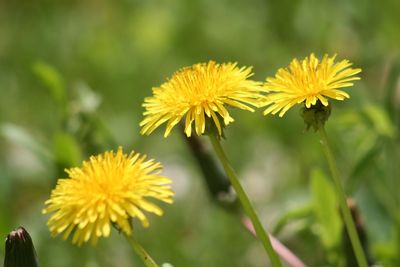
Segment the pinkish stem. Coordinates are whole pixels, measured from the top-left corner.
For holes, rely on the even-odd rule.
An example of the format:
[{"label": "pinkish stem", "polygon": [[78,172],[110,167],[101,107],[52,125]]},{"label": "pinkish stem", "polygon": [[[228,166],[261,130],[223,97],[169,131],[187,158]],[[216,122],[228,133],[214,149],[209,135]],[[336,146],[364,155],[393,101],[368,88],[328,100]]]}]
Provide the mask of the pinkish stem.
[{"label": "pinkish stem", "polygon": [[[300,259],[285,246],[278,240],[275,237],[268,233],[272,246],[279,256],[287,263],[292,267],[307,267]],[[255,230],[252,224],[250,219],[247,217],[243,216],[242,219],[242,223],[249,232],[256,236]]]}]

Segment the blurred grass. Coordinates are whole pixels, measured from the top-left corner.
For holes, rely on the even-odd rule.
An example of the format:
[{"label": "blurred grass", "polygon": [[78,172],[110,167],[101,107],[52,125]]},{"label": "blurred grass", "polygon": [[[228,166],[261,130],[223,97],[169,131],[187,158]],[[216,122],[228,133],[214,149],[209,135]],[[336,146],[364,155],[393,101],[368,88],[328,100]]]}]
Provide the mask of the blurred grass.
[{"label": "blurred grass", "polygon": [[[160,131],[149,137],[140,136],[138,123],[141,119],[143,97],[151,95],[151,87],[159,85],[176,70],[184,66],[213,59],[219,61],[238,61],[240,65],[254,65],[255,79],[264,80],[267,75],[273,75],[277,68],[286,66],[293,57],[303,57],[314,51],[318,55],[338,53],[338,59],[347,58],[363,69],[362,80],[348,90],[352,99],[343,103],[334,103],[334,110],[327,127],[331,135],[340,167],[350,193],[360,206],[375,258],[386,266],[400,266],[400,240],[399,153],[400,97],[399,80],[400,2],[395,0],[375,1],[370,0],[336,1],[299,0],[291,1],[227,1],[196,0],[146,1],[133,0],[113,1],[0,1],[0,236],[5,236],[13,228],[22,225],[30,231],[43,266],[130,266],[139,264],[115,231],[109,240],[103,240],[97,249],[87,247],[79,249],[64,241],[50,238],[41,209],[57,178],[63,176],[63,169],[95,153],[120,145],[149,155],[164,163],[167,173],[174,181],[177,194],[176,205],[165,207],[166,215],[160,219],[151,217],[152,226],[146,230],[136,227],[138,238],[159,261],[168,261],[178,266],[263,266],[266,259],[259,244],[253,241],[234,219],[209,201],[199,171],[177,131],[167,142]],[[326,169],[316,134],[305,132],[298,112],[294,108],[284,119],[233,111],[236,121],[227,129],[225,145],[230,157],[269,229],[289,212],[302,208],[312,200],[309,185],[311,171],[317,166]],[[329,263],[329,247],[324,247],[318,232],[319,223],[310,216],[290,219],[277,236],[311,266],[321,266]],[[0,244],[0,261],[4,254],[4,244]]]}]

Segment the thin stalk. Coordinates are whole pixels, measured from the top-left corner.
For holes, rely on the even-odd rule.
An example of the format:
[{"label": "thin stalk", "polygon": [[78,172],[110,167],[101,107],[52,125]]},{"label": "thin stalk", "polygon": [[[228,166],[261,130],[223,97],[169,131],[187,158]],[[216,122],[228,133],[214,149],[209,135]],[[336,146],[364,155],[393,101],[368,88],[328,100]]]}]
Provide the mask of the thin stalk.
[{"label": "thin stalk", "polygon": [[141,259],[146,266],[149,267],[159,267],[159,266],[151,257],[143,247],[131,236],[129,236],[125,235],[126,238],[128,242],[135,252]]},{"label": "thin stalk", "polygon": [[359,267],[368,267],[368,265],[365,254],[360,241],[351,213],[348,207],[344,190],[341,181],[338,170],[330,145],[328,141],[327,135],[323,124],[318,124],[318,131],[320,135],[322,147],[328,163],[333,179],[336,190],[338,197],[340,207],[343,217],[346,229],[350,239],[356,258]]},{"label": "thin stalk", "polygon": [[272,246],[271,242],[262,225],[247,195],[240,183],[237,177],[226,156],[218,138],[215,134],[211,133],[209,136],[214,149],[218,157],[221,162],[226,173],[229,178],[232,185],[235,190],[240,201],[243,207],[245,212],[250,219],[253,225],[255,230],[258,237],[262,243],[269,257],[273,267],[283,267],[278,256]]}]

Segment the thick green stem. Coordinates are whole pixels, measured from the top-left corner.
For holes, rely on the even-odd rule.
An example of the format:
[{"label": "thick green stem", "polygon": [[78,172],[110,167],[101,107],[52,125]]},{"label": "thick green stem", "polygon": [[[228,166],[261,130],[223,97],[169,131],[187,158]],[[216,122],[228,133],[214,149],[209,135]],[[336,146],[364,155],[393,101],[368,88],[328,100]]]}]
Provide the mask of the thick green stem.
[{"label": "thick green stem", "polygon": [[211,133],[209,136],[214,149],[217,155],[221,162],[226,173],[229,178],[232,185],[235,190],[247,216],[251,219],[253,225],[255,230],[258,237],[262,243],[269,257],[273,267],[282,267],[280,260],[278,256],[272,246],[271,242],[260,221],[246,193],[240,183],[223,150],[219,140],[215,134]]},{"label": "thick green stem", "polygon": [[330,146],[328,140],[326,132],[323,124],[318,124],[318,131],[320,135],[322,147],[328,163],[333,179],[338,198],[339,203],[346,229],[350,239],[356,258],[359,267],[368,267],[368,265],[365,254],[360,241],[351,213],[348,207],[344,190],[341,181],[336,163]]},{"label": "thick green stem", "polygon": [[131,236],[129,236],[125,235],[126,238],[128,242],[135,252],[141,259],[146,266],[149,267],[159,267],[159,266],[151,257],[143,247]]}]

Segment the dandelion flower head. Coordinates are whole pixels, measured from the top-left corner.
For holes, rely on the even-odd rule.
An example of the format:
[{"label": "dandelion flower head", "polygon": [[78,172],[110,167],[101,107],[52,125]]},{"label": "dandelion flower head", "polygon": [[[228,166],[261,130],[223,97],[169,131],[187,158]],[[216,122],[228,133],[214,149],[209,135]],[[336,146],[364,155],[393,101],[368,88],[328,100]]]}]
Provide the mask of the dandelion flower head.
[{"label": "dandelion flower head", "polygon": [[84,161],[82,167],[67,169],[69,178],[59,179],[56,188],[52,190],[51,197],[45,203],[44,214],[54,213],[47,222],[53,237],[62,233],[65,240],[73,232],[72,242],[81,245],[89,240],[94,245],[100,237],[109,237],[112,223],[126,235],[132,235],[131,218],[138,218],[144,227],[148,227],[149,223],[144,211],[162,216],[163,212],[159,207],[148,200],[150,197],[171,204],[173,193],[169,185],[171,181],[160,174],[162,167],[160,163],[149,160],[137,153],[124,154],[121,146],[116,153],[109,151],[99,155],[90,157],[89,161]]},{"label": "dandelion flower head", "polygon": [[297,104],[304,102],[306,107],[309,108],[314,105],[319,101],[325,106],[328,106],[328,98],[339,100],[343,100],[350,97],[347,93],[338,89],[348,87],[353,85],[352,81],[361,79],[355,75],[362,71],[358,68],[349,68],[352,64],[347,60],[343,60],[337,63],[335,61],[336,55],[330,57],[326,54],[321,61],[312,54],[301,61],[294,59],[290,64],[288,68],[280,68],[274,78],[268,77],[265,84],[266,91],[269,93],[263,102],[263,106],[269,106],[264,112],[264,115],[271,113],[274,114],[279,113],[280,118],[292,107]]},{"label": "dandelion flower head", "polygon": [[182,69],[177,72],[166,82],[159,87],[153,88],[153,96],[146,98],[143,105],[145,109],[144,118],[140,124],[142,128],[141,133],[147,135],[151,133],[162,124],[166,122],[165,138],[169,135],[173,127],[177,124],[185,117],[185,122],[184,131],[188,137],[191,136],[193,122],[196,134],[201,135],[205,133],[206,118],[212,120],[221,136],[221,121],[225,126],[234,121],[227,110],[226,106],[230,106],[249,111],[254,111],[251,106],[257,106],[260,95],[261,87],[259,82],[247,79],[253,75],[250,67],[243,67],[239,68],[236,63],[229,63],[219,64],[213,61],[206,63],[201,63],[188,67]]}]

